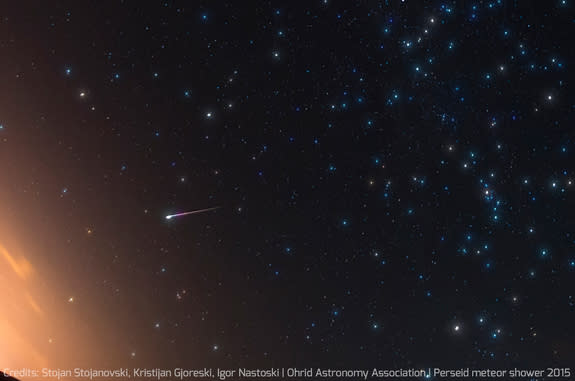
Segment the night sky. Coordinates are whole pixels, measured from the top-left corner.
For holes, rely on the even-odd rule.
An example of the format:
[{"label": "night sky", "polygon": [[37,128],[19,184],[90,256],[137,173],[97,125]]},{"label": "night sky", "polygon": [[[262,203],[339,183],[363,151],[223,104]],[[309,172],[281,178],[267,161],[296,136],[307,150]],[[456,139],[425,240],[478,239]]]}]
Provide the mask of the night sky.
[{"label": "night sky", "polygon": [[[575,20],[573,0],[527,1],[351,1],[313,0],[309,1],[82,1],[5,2],[0,10],[0,295],[3,309],[0,319],[0,367],[39,366],[255,367],[410,368],[430,367],[521,368],[568,367],[575,359],[575,93],[571,90]],[[169,215],[200,210],[193,214],[165,219]]]}]

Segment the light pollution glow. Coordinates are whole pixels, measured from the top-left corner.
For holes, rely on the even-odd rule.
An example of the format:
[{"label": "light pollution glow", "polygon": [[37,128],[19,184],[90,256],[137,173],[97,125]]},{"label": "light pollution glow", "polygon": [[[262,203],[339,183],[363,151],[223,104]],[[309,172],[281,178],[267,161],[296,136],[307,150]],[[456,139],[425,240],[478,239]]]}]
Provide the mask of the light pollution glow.
[{"label": "light pollution glow", "polygon": [[2,306],[0,317],[0,370],[16,376],[23,381],[37,379],[23,376],[20,372],[24,369],[72,369],[76,367],[112,365],[107,362],[102,362],[102,353],[109,352],[100,340],[95,339],[96,335],[105,335],[107,332],[95,332],[96,328],[93,322],[81,321],[58,297],[61,293],[43,277],[28,258],[4,245],[5,241],[0,233],[0,302]]},{"label": "light pollution glow", "polygon": [[40,326],[39,322],[44,319],[44,312],[32,294],[29,286],[34,275],[34,270],[28,260],[22,257],[17,257],[13,255],[4,247],[0,245],[0,280],[2,284],[0,291],[3,312],[0,316],[0,360],[2,369],[9,368],[17,368],[34,366],[43,367],[48,365],[47,358],[34,345],[29,335],[31,328]]}]

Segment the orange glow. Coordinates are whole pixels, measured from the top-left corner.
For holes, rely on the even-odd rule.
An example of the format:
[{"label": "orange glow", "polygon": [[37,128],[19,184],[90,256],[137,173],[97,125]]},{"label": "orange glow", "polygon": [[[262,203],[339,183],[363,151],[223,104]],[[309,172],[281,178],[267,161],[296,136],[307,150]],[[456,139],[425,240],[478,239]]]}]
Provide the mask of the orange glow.
[{"label": "orange glow", "polygon": [[29,366],[43,367],[48,365],[48,360],[35,345],[36,338],[28,336],[35,333],[37,327],[41,327],[44,313],[38,302],[33,295],[33,278],[34,271],[31,264],[26,258],[13,255],[4,247],[0,245],[0,281],[2,285],[0,289],[0,298],[2,305],[2,313],[0,317],[0,362],[2,369],[9,368],[15,369]]},{"label": "orange glow", "polygon": [[24,258],[14,258],[5,248],[0,245],[0,253],[8,263],[16,275],[25,280],[27,278],[31,275],[33,271],[30,263]]},{"label": "orange glow", "polygon": [[102,361],[102,348],[107,348],[98,336],[107,335],[95,322],[97,316],[90,320],[73,308],[66,308],[67,301],[62,293],[42,275],[27,257],[8,248],[0,243],[0,301],[2,308],[0,315],[0,370],[16,376],[23,381],[38,380],[38,377],[27,377],[19,373],[23,370],[62,369],[72,369],[76,367],[95,366],[101,367],[107,365]]}]

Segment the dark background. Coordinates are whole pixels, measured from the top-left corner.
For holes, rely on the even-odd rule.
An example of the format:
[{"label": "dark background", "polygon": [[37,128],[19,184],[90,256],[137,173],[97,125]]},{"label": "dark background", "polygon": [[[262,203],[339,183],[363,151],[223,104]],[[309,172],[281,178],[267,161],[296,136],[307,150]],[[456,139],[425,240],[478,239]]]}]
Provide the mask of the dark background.
[{"label": "dark background", "polygon": [[[471,366],[489,368],[568,366],[575,358],[573,321],[575,309],[574,163],[573,96],[570,71],[573,60],[573,3],[557,1],[313,1],[302,2],[79,1],[5,2],[0,13],[0,194],[34,242],[41,242],[46,251],[37,260],[70,287],[86,316],[95,316],[118,334],[117,361],[158,366],[265,366],[384,367]],[[165,221],[167,214],[219,206],[219,210]]]}]

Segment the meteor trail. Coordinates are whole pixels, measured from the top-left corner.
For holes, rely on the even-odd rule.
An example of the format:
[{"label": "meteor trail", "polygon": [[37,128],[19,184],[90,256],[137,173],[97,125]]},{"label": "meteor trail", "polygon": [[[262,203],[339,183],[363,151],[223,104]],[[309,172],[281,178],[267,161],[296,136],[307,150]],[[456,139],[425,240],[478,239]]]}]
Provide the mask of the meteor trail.
[{"label": "meteor trail", "polygon": [[206,212],[214,210],[221,208],[220,206],[216,206],[218,207],[213,207],[204,209],[196,210],[187,212],[179,213],[171,215],[167,215],[165,218],[166,220],[170,220],[170,219],[187,215],[197,214]]}]

